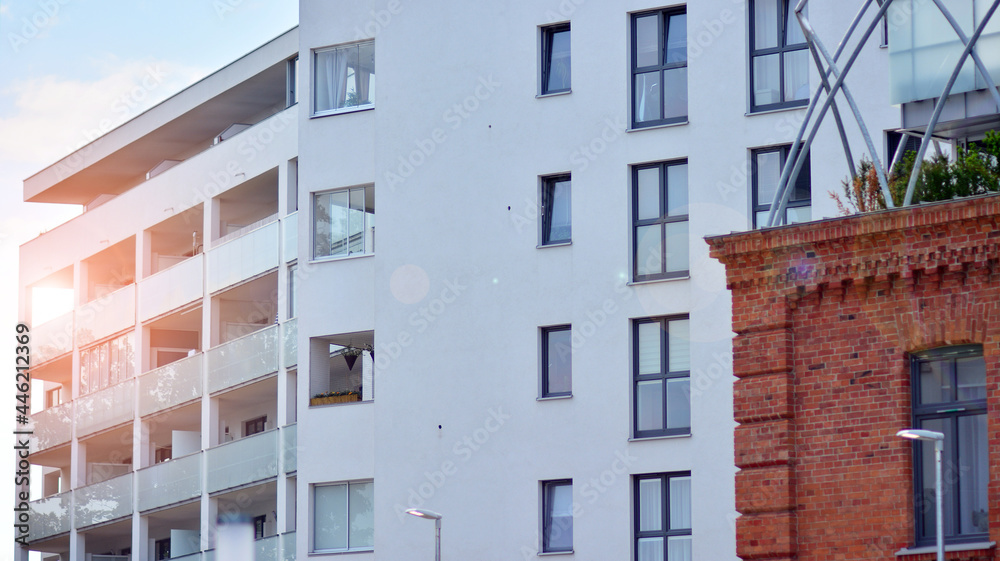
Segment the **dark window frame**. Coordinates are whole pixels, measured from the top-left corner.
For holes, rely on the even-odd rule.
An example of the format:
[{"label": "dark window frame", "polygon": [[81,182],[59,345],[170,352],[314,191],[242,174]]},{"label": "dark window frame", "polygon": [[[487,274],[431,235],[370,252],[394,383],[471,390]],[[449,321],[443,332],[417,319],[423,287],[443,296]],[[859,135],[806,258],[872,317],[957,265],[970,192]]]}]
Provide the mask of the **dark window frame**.
[{"label": "dark window frame", "polygon": [[[542,177],[541,195],[542,205],[542,234],[541,245],[545,246],[571,243],[572,239],[572,174],[557,174],[559,175],[546,176]],[[553,239],[551,230],[552,228],[552,192],[557,184],[562,182],[569,182],[570,212],[570,236],[566,238]]]},{"label": "dark window frame", "polygon": [[154,541],[154,559],[159,561],[159,560],[171,559],[171,542],[170,538],[159,539]]},{"label": "dark window frame", "polygon": [[[683,62],[665,62],[667,36],[669,29],[669,17],[676,15],[686,15],[686,5],[668,8],[638,12],[631,14],[630,27],[631,38],[630,51],[631,58],[630,73],[630,122],[633,129],[647,128],[670,124],[687,123],[689,110],[684,115],[680,116],[647,121],[640,121],[636,120],[635,85],[637,75],[655,71],[659,71],[661,93],[660,97],[661,113],[663,109],[665,90],[665,71],[680,68],[688,68],[688,58],[685,50],[685,58]],[[638,67],[637,19],[658,14],[658,65]],[[688,44],[685,40],[685,49]]]},{"label": "dark window frame", "polygon": [[[552,45],[555,34],[563,32],[568,32],[571,34],[571,24],[568,22],[541,27],[542,39],[542,52],[541,95],[549,95],[572,92],[572,79],[570,76],[570,84],[567,88],[550,90],[548,88],[552,64]],[[572,45],[572,34],[570,36],[570,45]],[[572,59],[570,54],[570,70],[572,63]]]},{"label": "dark window frame", "polygon": [[[943,511],[943,516],[956,522],[960,520],[961,494],[958,489],[961,479],[949,481],[947,470],[949,466],[958,466],[960,442],[957,437],[957,422],[960,417],[979,415],[987,415],[987,399],[960,401],[956,399],[925,404],[921,403],[921,392],[920,367],[922,363],[943,360],[949,361],[949,379],[953,393],[957,388],[957,372],[955,365],[957,359],[985,357],[982,345],[963,345],[938,348],[910,355],[912,419],[914,427],[921,428],[921,421],[946,419],[950,422],[945,437],[945,446],[942,454],[944,495],[951,494],[956,498],[952,500],[953,512]],[[936,528],[922,528],[923,520],[917,513],[928,506],[922,502],[918,490],[923,479],[922,453],[925,446],[933,454],[933,444],[915,440],[912,449],[913,477],[914,539],[915,546],[928,546],[936,544]],[[989,531],[977,533],[944,533],[945,543],[967,543],[989,541]],[[987,523],[990,518],[987,511]]]},{"label": "dark window frame", "polygon": [[[555,548],[549,544],[550,530],[552,527],[552,503],[548,500],[549,494],[549,488],[559,486],[569,486],[572,494],[572,479],[563,479],[559,480],[542,481],[542,553],[554,553],[558,552],[562,553],[574,551],[572,545],[568,548]],[[571,519],[570,533],[572,529],[573,516]],[[572,508],[572,498],[571,500],[571,510]]]},{"label": "dark window frame", "polygon": [[[667,253],[667,231],[666,224],[670,223],[689,222],[689,214],[668,216],[669,203],[668,198],[669,190],[667,169],[672,166],[689,164],[687,159],[632,165],[632,270],[633,280],[637,282],[677,278],[684,278],[690,276],[690,252],[688,256],[688,265],[686,269],[677,271],[667,271],[668,266]],[[640,227],[654,225],[661,225],[661,273],[639,275],[639,240],[638,231]],[[654,168],[659,168],[659,184],[660,202],[659,217],[639,220],[639,171]],[[690,190],[686,185],[689,200]],[[690,231],[687,242],[690,243]]]},{"label": "dark window frame", "polygon": [[266,520],[266,514],[264,515],[256,516],[252,518],[254,529],[254,534],[255,540],[259,540],[264,538],[266,532],[265,528]]},{"label": "dark window frame", "polygon": [[[668,407],[667,380],[687,378],[690,382],[691,371],[669,371],[669,325],[670,321],[690,320],[690,316],[686,315],[666,316],[636,319],[632,321],[632,410],[632,433],[634,438],[647,438],[665,436],[685,436],[691,434],[691,428],[690,417],[687,427],[667,428]],[[639,430],[639,410],[638,403],[639,397],[638,384],[643,381],[662,380],[663,428],[654,430]],[[648,323],[655,323],[660,325],[660,372],[653,374],[639,374],[639,326]]]},{"label": "dark window frame", "polygon": [[[750,113],[756,113],[788,108],[802,107],[809,103],[809,98],[798,100],[786,101],[784,92],[785,74],[784,54],[801,50],[808,50],[808,44],[805,42],[787,45],[788,31],[786,24],[786,16],[788,12],[788,4],[797,0],[778,0],[780,6],[777,11],[779,36],[778,46],[764,49],[756,49],[755,22],[756,0],[749,0],[749,46],[748,50],[750,103]],[[778,90],[780,98],[780,102],[760,105],[755,105],[753,88],[754,80],[754,58],[764,56],[778,54],[779,68]]]},{"label": "dark window frame", "polygon": [[[674,536],[692,536],[692,528],[685,528],[673,529],[669,528],[670,514],[670,480],[674,478],[691,478],[691,472],[670,472],[634,475],[632,478],[633,494],[633,559],[639,559],[639,539],[644,538],[651,538],[662,537],[664,542],[664,555],[666,559],[668,552],[668,538]],[[661,494],[660,499],[662,507],[661,514],[663,525],[663,530],[640,530],[640,482],[644,480],[653,480],[658,478],[661,482]],[[693,509],[694,500],[692,495],[691,505]],[[673,561],[668,558],[667,561]]]},{"label": "dark window frame", "polygon": [[[542,374],[541,378],[542,384],[542,390],[541,395],[543,398],[552,397],[564,397],[572,395],[572,389],[564,392],[553,392],[549,390],[549,335],[554,332],[568,331],[572,332],[572,328],[570,324],[566,324],[542,328]],[[570,372],[570,388],[572,388],[572,363],[571,361]]]},{"label": "dark window frame", "polygon": [[[751,216],[753,228],[758,229],[765,226],[757,223],[757,213],[762,212],[769,212],[771,205],[771,201],[764,202],[759,201],[758,168],[757,158],[759,154],[775,152],[780,152],[780,170],[784,169],[792,145],[782,145],[753,149],[751,151]],[[786,205],[786,213],[789,208],[812,207],[811,176],[811,152],[797,177],[797,187],[793,188],[792,193]],[[794,198],[803,183],[807,184],[809,192],[809,198],[799,199]]]},{"label": "dark window frame", "polygon": [[[243,436],[244,438],[261,433],[266,431],[267,416],[265,415],[243,421]],[[253,432],[250,431],[254,428]]]}]

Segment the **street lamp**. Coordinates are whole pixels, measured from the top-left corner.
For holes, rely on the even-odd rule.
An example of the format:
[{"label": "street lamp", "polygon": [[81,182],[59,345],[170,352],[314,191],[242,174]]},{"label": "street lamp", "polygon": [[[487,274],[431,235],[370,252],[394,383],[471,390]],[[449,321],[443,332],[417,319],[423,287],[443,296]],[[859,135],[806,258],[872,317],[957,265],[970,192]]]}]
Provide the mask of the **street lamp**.
[{"label": "street lamp", "polygon": [[898,437],[914,440],[933,441],[935,452],[935,498],[936,520],[936,539],[937,561],[944,561],[943,519],[942,514],[942,454],[944,438],[944,434],[939,432],[917,429],[905,429],[896,433]]},{"label": "street lamp", "polygon": [[404,511],[408,514],[427,519],[434,520],[435,524],[436,541],[435,544],[435,561],[440,561],[441,557],[441,523],[442,515],[435,512],[423,509],[411,509]]}]

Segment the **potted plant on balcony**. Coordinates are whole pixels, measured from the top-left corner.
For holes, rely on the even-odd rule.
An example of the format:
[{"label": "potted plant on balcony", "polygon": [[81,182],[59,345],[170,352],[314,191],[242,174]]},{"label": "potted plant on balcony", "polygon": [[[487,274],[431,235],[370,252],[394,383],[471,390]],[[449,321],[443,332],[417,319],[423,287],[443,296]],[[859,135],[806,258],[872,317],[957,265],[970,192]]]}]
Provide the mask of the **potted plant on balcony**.
[{"label": "potted plant on balcony", "polygon": [[361,401],[361,396],[359,391],[329,391],[316,394],[310,399],[310,406],[323,405],[338,403],[352,402]]}]

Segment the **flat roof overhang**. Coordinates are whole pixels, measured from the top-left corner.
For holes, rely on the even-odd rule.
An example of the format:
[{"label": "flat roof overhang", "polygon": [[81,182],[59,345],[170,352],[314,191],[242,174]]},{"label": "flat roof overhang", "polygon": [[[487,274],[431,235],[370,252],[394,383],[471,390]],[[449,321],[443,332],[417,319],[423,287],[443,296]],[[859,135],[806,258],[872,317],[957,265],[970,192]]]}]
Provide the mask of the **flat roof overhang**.
[{"label": "flat roof overhang", "polygon": [[233,124],[264,117],[268,111],[277,112],[285,107],[287,87],[286,62],[298,54],[298,29],[294,28],[103,135],[25,180],[23,195],[26,202],[85,204],[104,194],[117,195],[143,182],[148,171],[164,160],[183,160],[209,147],[212,139]]}]

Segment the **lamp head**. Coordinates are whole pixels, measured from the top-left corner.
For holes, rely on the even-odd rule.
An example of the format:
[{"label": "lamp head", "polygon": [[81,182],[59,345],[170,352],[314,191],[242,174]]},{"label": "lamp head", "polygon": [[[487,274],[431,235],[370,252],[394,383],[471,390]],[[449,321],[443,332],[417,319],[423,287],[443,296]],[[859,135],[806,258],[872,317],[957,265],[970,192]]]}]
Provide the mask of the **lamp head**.
[{"label": "lamp head", "polygon": [[896,436],[913,440],[936,441],[944,441],[944,434],[939,432],[917,429],[905,429],[897,432]]},{"label": "lamp head", "polygon": [[408,514],[427,519],[436,520],[442,520],[442,515],[438,513],[428,510],[424,509],[414,509],[412,508],[405,511]]}]

